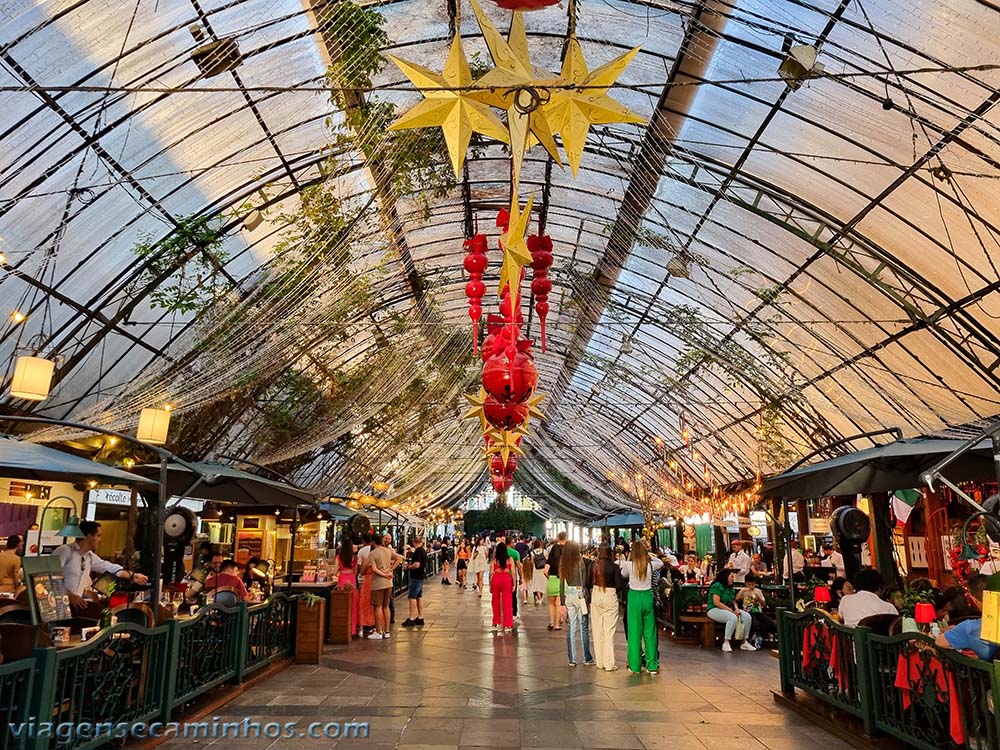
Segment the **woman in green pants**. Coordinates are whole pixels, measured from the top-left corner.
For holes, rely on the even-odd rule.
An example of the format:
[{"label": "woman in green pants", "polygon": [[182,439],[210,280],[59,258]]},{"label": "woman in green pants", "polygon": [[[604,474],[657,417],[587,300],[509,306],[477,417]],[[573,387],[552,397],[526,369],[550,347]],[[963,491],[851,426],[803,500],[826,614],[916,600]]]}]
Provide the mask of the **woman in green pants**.
[{"label": "woman in green pants", "polygon": [[645,541],[636,541],[631,548],[630,560],[623,560],[619,562],[623,575],[628,579],[629,585],[627,605],[627,659],[629,672],[636,673],[641,671],[642,642],[645,642],[646,668],[650,674],[655,675],[658,671],[657,627],[654,610],[651,586],[653,572],[662,568],[664,564],[658,558],[650,557]]}]

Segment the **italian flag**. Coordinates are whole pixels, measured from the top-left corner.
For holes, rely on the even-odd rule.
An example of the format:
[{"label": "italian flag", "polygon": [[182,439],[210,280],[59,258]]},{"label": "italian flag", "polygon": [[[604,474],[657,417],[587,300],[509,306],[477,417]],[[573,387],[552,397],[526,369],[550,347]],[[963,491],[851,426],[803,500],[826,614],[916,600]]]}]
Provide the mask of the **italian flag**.
[{"label": "italian flag", "polygon": [[892,495],[892,510],[899,526],[905,526],[912,511],[917,502],[920,498],[921,494],[919,490],[897,490]]}]

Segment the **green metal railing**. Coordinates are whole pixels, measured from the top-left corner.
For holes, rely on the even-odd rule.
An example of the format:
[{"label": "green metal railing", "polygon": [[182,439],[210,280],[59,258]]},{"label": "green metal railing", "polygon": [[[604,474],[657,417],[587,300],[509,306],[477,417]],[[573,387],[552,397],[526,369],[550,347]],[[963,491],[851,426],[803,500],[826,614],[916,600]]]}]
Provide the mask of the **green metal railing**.
[{"label": "green metal railing", "polygon": [[934,647],[932,639],[921,634],[907,633],[889,637],[869,635],[867,639],[875,728],[923,750],[938,750],[942,748],[961,748],[971,750],[994,750],[1000,746],[1000,720],[994,702],[1000,695],[1000,662],[988,662],[967,658],[955,652]]},{"label": "green metal railing", "polygon": [[782,690],[789,692],[794,688],[802,689],[816,698],[862,718],[867,732],[871,733],[873,719],[871,710],[870,687],[866,665],[868,628],[849,628],[834,621],[828,613],[817,609],[808,609],[800,614],[780,609],[778,615]]},{"label": "green metal railing", "polygon": [[247,607],[247,631],[245,639],[246,651],[243,674],[248,674],[279,658],[292,653],[294,644],[294,616],[295,608],[291,599],[285,594],[272,595],[265,603]]},{"label": "green metal railing", "polygon": [[[275,594],[265,603],[248,608],[245,603],[234,607],[203,607],[195,618],[171,621],[153,629],[122,623],[106,630],[80,646],[64,649],[36,649],[32,657],[0,666],[0,719],[8,722],[0,736],[0,750],[89,750],[109,742],[108,728],[137,722],[168,721],[176,708],[222,683],[241,683],[246,675],[279,658],[293,655],[294,646],[294,601],[283,594]],[[91,728],[87,733],[38,732],[39,725]],[[10,728],[32,717],[35,733],[15,737]]]},{"label": "green metal railing", "polygon": [[923,750],[995,750],[1000,747],[1000,719],[994,699],[1000,695],[1000,662],[970,659],[950,650],[937,648],[930,637],[917,633],[906,633],[889,637],[877,635],[866,627],[849,628],[833,621],[827,614],[815,609],[796,614],[783,609],[778,611],[781,689],[787,694],[799,689],[822,701],[861,718],[866,734],[885,733]]},{"label": "green metal railing", "polygon": [[24,750],[28,747],[27,738],[20,730],[16,737],[12,728],[21,726],[29,720],[33,684],[36,664],[32,658],[0,665],[0,728],[0,750]]}]

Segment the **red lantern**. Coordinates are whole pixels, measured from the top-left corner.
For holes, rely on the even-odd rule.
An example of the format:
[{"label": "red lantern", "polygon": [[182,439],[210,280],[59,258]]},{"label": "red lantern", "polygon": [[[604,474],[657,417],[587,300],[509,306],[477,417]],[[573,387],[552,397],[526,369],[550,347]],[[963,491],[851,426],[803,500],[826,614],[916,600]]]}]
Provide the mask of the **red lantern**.
[{"label": "red lantern", "polygon": [[529,408],[527,404],[518,402],[504,403],[499,402],[489,396],[484,402],[483,409],[485,417],[490,424],[497,429],[510,430],[524,423],[528,416]]},{"label": "red lantern", "polygon": [[465,242],[464,246],[467,252],[463,264],[465,269],[469,274],[470,280],[466,285],[465,291],[469,301],[469,315],[473,323],[473,352],[478,354],[478,326],[482,311],[481,302],[486,290],[482,278],[488,266],[488,259],[486,254],[488,247],[487,238],[481,234],[477,234]]},{"label": "red lantern", "polygon": [[527,238],[527,246],[533,257],[531,265],[534,272],[531,288],[535,301],[535,310],[540,322],[541,342],[542,351],[546,352],[546,319],[549,309],[548,296],[553,286],[547,275],[553,263],[552,246],[552,239],[547,235],[532,235]]},{"label": "red lantern", "polygon": [[505,492],[513,486],[513,482],[512,478],[504,476],[492,476],[491,481],[494,490],[499,493],[501,492]]},{"label": "red lantern", "polygon": [[533,393],[538,381],[538,372],[530,355],[523,351],[517,351],[512,358],[505,353],[496,355],[487,360],[482,373],[482,384],[487,393],[500,403],[520,403],[528,400]]}]

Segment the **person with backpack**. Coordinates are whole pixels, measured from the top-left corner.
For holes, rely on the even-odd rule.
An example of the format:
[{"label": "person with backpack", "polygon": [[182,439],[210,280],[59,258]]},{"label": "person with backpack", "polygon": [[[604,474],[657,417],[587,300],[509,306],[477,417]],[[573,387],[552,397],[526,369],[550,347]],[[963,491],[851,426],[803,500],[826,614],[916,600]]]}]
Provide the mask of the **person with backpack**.
[{"label": "person with backpack", "polygon": [[541,604],[546,594],[547,588],[547,578],[545,574],[546,556],[543,547],[541,539],[537,538],[533,541],[530,557],[532,566],[531,585],[531,591],[533,595],[534,605],[537,606]]}]

